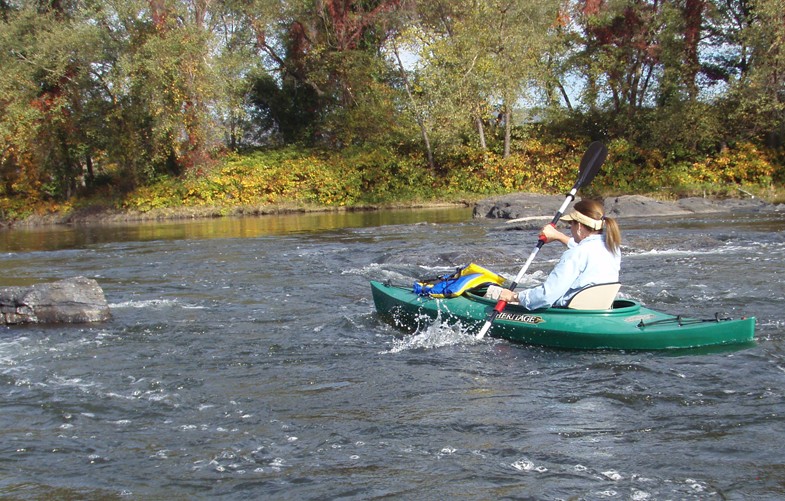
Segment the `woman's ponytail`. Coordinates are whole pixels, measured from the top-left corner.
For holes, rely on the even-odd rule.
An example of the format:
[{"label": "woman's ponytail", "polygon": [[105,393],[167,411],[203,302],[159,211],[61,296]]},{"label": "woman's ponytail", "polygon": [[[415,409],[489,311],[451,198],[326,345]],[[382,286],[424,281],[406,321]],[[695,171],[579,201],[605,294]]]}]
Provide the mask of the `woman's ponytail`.
[{"label": "woman's ponytail", "polygon": [[603,231],[605,238],[605,244],[607,249],[615,254],[620,254],[621,240],[621,234],[619,226],[616,220],[611,217],[603,217],[604,225]]}]

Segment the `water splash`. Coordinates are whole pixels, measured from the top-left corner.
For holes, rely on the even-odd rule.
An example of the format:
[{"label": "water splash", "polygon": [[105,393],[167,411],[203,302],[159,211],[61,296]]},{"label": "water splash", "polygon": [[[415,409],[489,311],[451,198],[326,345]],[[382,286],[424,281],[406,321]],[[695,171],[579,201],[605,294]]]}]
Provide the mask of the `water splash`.
[{"label": "water splash", "polygon": [[437,318],[416,331],[413,335],[393,340],[393,347],[380,354],[391,354],[420,349],[433,349],[457,345],[468,345],[480,343],[482,340],[477,340],[474,334],[477,329],[467,327],[461,323],[449,322],[443,318],[440,311]]}]

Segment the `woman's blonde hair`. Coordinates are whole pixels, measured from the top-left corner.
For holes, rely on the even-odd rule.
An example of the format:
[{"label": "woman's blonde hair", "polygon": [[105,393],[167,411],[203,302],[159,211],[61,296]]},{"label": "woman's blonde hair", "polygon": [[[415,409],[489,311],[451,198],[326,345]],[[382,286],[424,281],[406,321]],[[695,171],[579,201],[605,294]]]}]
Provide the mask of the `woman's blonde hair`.
[{"label": "woman's blonde hair", "polygon": [[602,220],[604,223],[602,232],[604,235],[606,248],[610,251],[616,254],[620,254],[621,235],[619,226],[615,219],[604,215],[604,207],[602,203],[594,200],[582,200],[574,204],[573,209],[590,218],[596,220]]}]

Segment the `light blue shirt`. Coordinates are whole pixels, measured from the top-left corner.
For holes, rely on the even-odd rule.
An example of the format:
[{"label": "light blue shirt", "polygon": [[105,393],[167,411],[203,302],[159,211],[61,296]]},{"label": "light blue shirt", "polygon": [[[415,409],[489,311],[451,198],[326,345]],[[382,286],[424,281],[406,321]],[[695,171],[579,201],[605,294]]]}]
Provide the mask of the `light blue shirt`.
[{"label": "light blue shirt", "polygon": [[587,286],[605,283],[618,282],[621,259],[619,255],[608,250],[605,245],[604,234],[593,234],[577,243],[571,238],[568,244],[568,248],[563,254],[559,262],[549,275],[544,283],[538,286],[521,292],[519,296],[521,305],[530,310],[553,306],[565,306],[571,297],[581,289]]}]

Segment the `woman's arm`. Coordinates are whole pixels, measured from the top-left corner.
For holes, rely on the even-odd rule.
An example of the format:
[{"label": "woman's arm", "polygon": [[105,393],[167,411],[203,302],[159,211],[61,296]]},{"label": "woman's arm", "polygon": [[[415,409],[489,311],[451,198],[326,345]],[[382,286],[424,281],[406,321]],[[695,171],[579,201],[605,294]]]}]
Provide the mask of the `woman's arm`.
[{"label": "woman's arm", "polygon": [[568,292],[571,286],[581,272],[580,260],[576,254],[575,249],[568,249],[562,256],[559,262],[549,275],[543,284],[533,288],[525,290],[520,293],[520,304],[526,308],[532,310],[552,306]]},{"label": "woman's arm", "polygon": [[548,224],[542,228],[540,235],[545,237],[545,243],[549,243],[554,241],[558,241],[562,243],[567,247],[570,237],[556,229],[554,225]]}]

